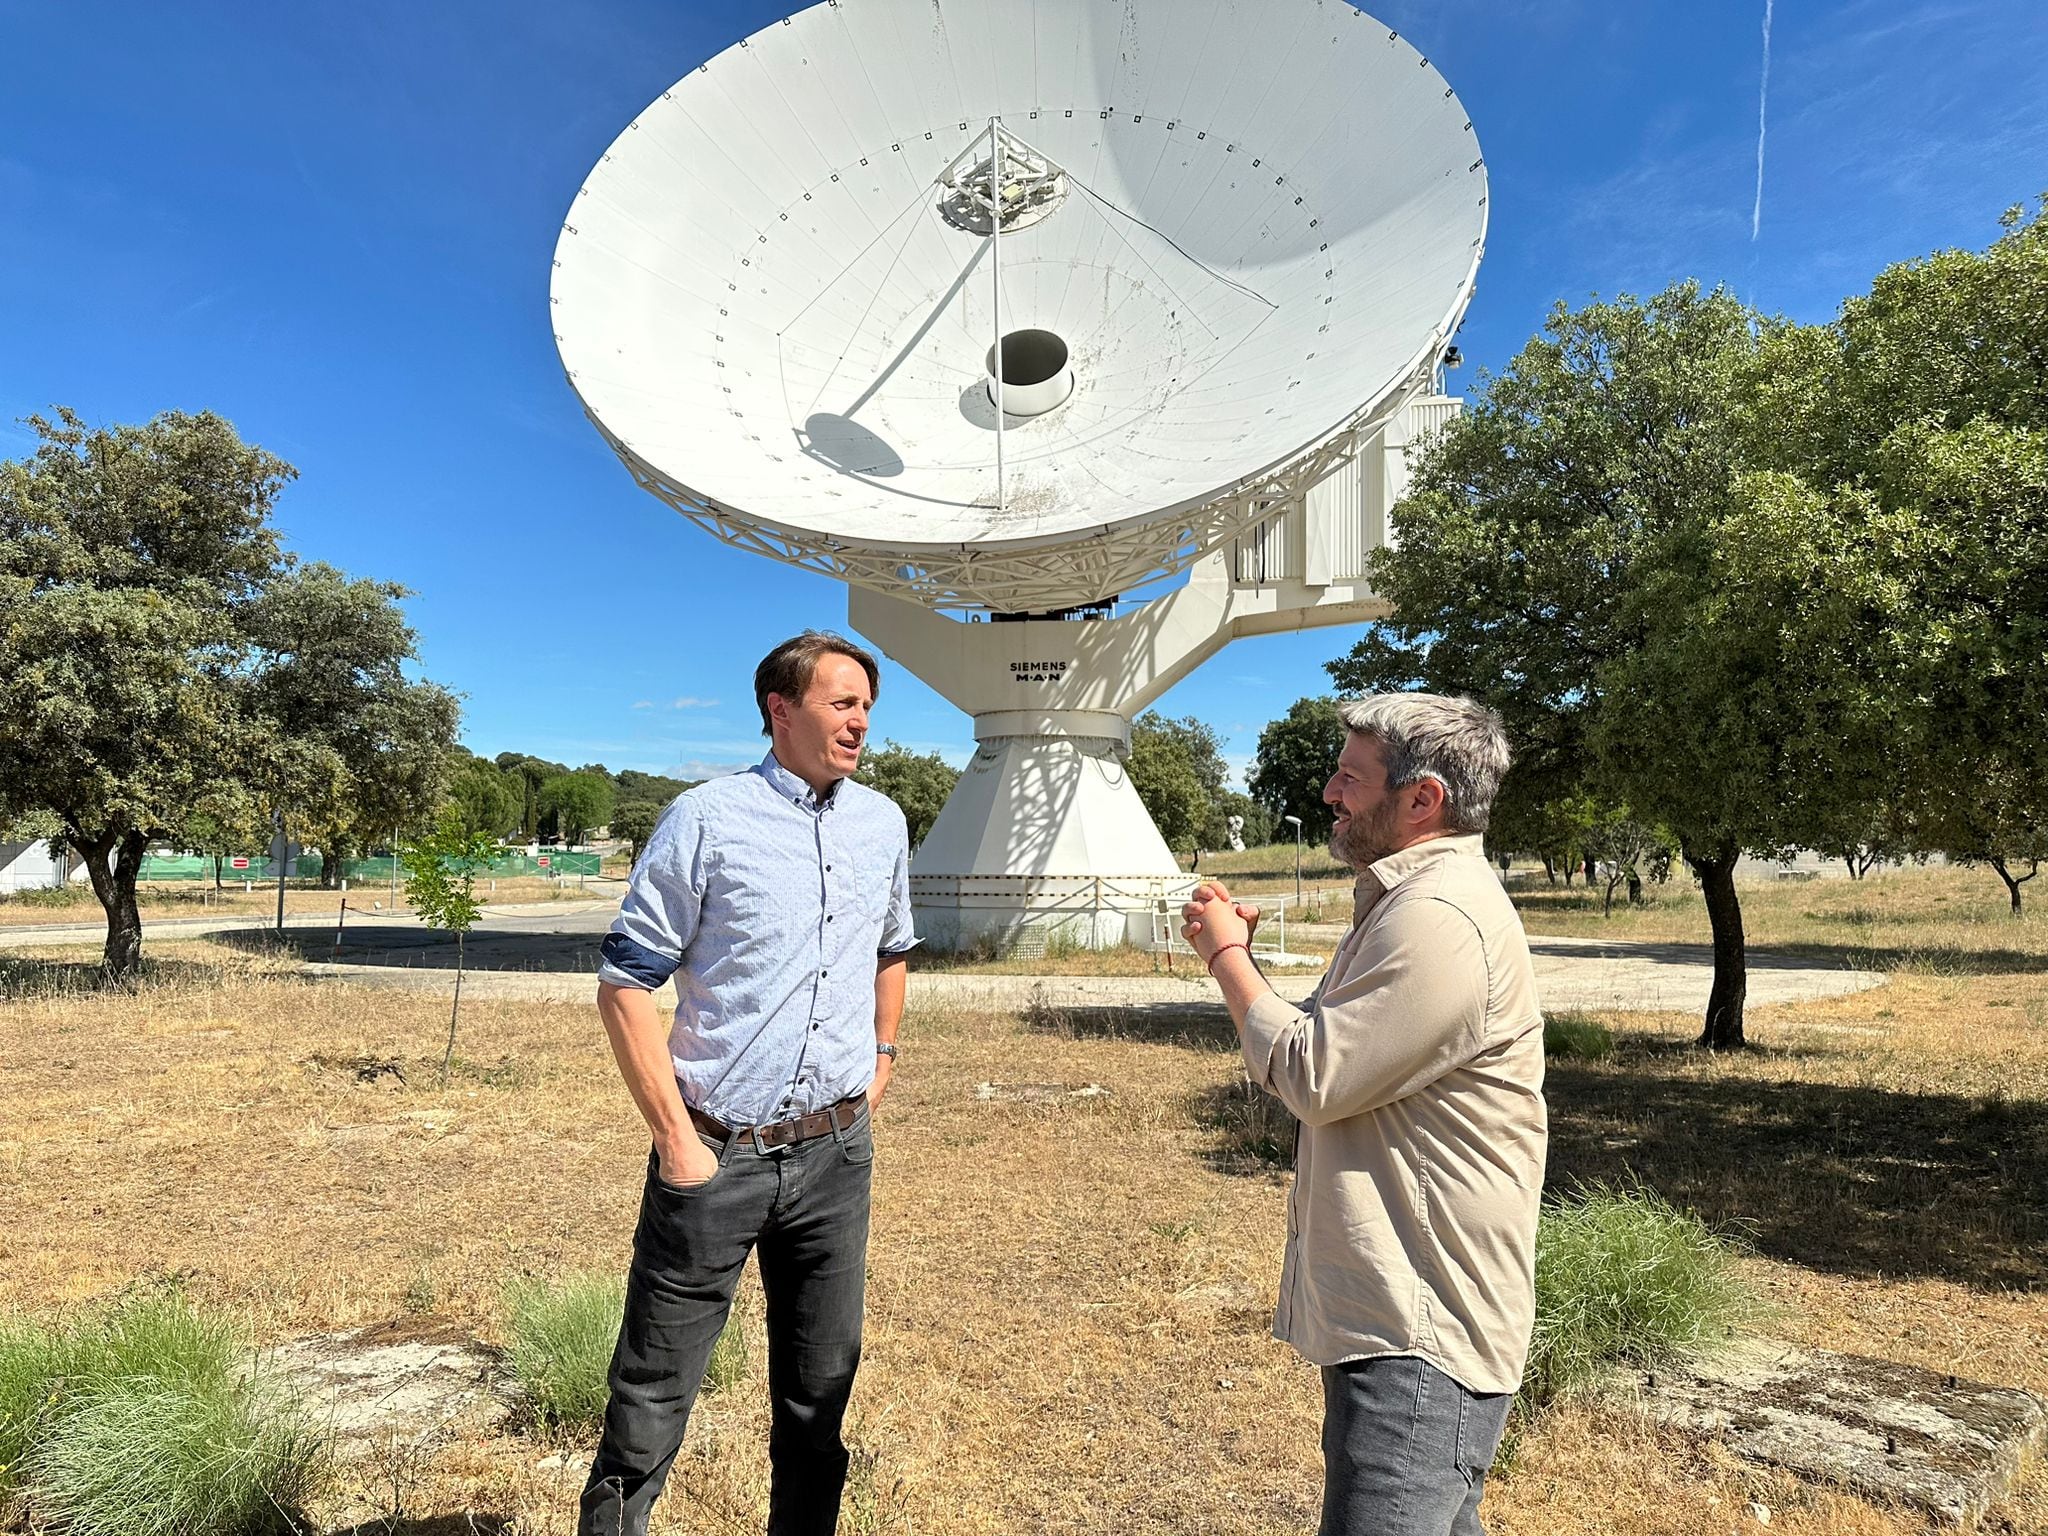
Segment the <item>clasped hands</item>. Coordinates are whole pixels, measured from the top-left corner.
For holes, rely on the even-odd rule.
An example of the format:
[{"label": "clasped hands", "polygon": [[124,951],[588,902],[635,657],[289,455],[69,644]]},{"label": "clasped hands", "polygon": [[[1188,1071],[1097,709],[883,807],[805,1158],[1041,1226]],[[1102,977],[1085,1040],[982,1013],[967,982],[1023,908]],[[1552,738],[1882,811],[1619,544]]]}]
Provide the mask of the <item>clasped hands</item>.
[{"label": "clasped hands", "polygon": [[1221,881],[1209,880],[1198,886],[1183,907],[1184,922],[1181,933],[1207,967],[1221,950],[1233,945],[1249,946],[1261,915],[1257,905],[1235,901]]}]

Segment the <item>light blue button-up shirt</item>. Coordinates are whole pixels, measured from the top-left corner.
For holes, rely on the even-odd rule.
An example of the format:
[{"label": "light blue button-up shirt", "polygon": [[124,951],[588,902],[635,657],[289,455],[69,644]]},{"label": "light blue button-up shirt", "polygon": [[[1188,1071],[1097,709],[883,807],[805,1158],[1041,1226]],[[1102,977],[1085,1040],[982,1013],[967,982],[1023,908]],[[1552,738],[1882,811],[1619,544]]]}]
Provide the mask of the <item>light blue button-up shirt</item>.
[{"label": "light blue button-up shirt", "polygon": [[686,1103],[729,1126],[767,1123],[811,1112],[866,1089],[875,1075],[874,988],[878,957],[904,954],[917,943],[910,910],[906,821],[893,800],[852,780],[840,780],[822,802],[771,753],[752,770],[700,784],[670,803],[634,869],[626,898],[603,946],[602,981],[651,991],[673,975],[679,996],[669,1046]]}]

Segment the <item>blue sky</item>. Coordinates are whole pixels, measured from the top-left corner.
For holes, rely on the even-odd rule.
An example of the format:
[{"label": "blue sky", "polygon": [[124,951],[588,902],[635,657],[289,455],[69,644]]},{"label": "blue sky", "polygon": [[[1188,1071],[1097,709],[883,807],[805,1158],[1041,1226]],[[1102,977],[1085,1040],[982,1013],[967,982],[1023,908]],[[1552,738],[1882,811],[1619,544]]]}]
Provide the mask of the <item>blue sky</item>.
[{"label": "blue sky", "polygon": [[[214,408],[302,472],[279,516],[298,553],[408,586],[426,673],[463,693],[471,747],[698,775],[759,756],[749,689],[753,661],[794,628],[845,623],[839,585],[722,547],[634,488],[583,417],[558,368],[545,312],[550,253],[564,209],[596,157],[631,115],[699,62],[783,12],[776,4],[478,0],[277,7],[0,1],[0,458],[29,447],[19,417],[63,402],[95,421],[140,420],[164,408]],[[1756,195],[1765,0],[1382,0],[1372,12],[1416,42],[1461,93],[1490,162],[1493,225],[1453,387],[1512,355],[1556,300],[1653,289],[1692,274],[1797,319],[1822,319],[1888,261],[1993,238],[1999,211],[2048,187],[2048,16],[2040,0],[1774,0],[1761,205]],[[1263,723],[1327,682],[1320,664],[1349,647],[1351,632],[1328,630],[1234,644],[1161,703],[1216,725],[1241,762]],[[875,731],[961,760],[971,725],[902,669],[889,667]]]}]

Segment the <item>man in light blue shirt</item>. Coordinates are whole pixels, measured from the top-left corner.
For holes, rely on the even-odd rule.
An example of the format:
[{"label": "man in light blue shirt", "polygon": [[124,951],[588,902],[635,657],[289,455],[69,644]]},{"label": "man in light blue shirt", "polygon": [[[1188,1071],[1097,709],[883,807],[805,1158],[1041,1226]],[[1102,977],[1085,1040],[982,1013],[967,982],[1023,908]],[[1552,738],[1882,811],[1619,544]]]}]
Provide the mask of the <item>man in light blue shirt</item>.
[{"label": "man in light blue shirt", "polygon": [[[826,1536],[835,1529],[848,1456],[839,1431],[859,1360],[873,1144],[868,1118],[890,1081],[912,932],[905,818],[891,800],[853,781],[880,678],[873,656],[839,637],[810,631],[779,646],[756,669],[755,692],[772,750],[754,770],[701,784],[673,801],[637,863],[623,908],[602,948],[598,1005],[624,1079],[653,1136],[604,1428],[582,1500],[582,1533],[641,1533],[666,1477],[748,1252],[756,1251],[766,1297],[772,1410],[770,1536]],[[672,1022],[660,1016],[651,993],[673,976],[679,1002]]]}]

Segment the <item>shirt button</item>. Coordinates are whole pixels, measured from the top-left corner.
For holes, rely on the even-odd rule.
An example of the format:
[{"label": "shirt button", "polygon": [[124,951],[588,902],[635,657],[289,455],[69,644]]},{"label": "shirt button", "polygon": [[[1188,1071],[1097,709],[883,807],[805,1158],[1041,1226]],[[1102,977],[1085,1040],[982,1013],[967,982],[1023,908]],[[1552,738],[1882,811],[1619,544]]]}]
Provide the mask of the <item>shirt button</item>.
[{"label": "shirt button", "polygon": [[833,921],[833,914],[827,914],[825,919],[828,924]]},{"label": "shirt button", "polygon": [[826,970],[821,969],[820,975],[821,979],[825,979],[830,973]]}]

